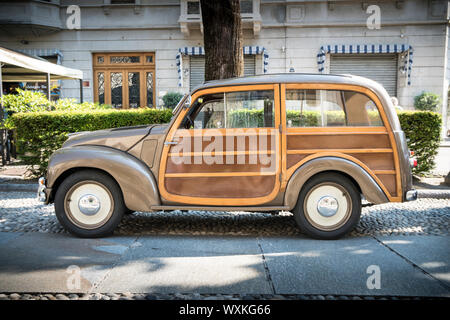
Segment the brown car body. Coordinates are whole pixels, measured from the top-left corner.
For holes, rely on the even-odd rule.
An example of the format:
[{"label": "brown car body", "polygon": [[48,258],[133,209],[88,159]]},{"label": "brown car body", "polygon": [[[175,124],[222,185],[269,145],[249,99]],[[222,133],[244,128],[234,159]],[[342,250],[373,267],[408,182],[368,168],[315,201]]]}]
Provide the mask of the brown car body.
[{"label": "brown car body", "polygon": [[[46,177],[45,203],[53,202],[58,188],[67,176],[79,170],[90,168],[104,172],[115,180],[121,189],[126,207],[133,211],[175,210],[175,209],[269,211],[292,210],[295,206],[301,189],[309,179],[320,173],[331,171],[343,174],[353,181],[367,201],[375,204],[411,200],[415,198],[409,161],[409,151],[393,105],[385,89],[377,83],[365,78],[347,75],[277,74],[212,81],[197,88],[181,102],[169,124],[122,128],[73,134],[51,157]],[[189,111],[185,101],[194,101],[203,95],[218,92],[236,92],[244,90],[271,90],[274,94],[275,124],[272,132],[275,136],[276,145],[271,147],[271,153],[276,152],[277,167],[275,171],[263,174],[262,164],[229,166],[217,164],[206,166],[191,164],[174,165],[170,160],[176,153],[170,152],[179,137],[181,123]],[[285,103],[287,89],[343,90],[361,93],[369,97],[375,103],[384,126],[302,127],[287,127]],[[217,129],[225,135],[239,135],[223,129]],[[261,129],[257,128],[252,131],[258,135]],[[243,154],[248,155],[252,152],[247,148]],[[204,145],[199,153],[206,154]],[[201,129],[204,135],[209,129]],[[239,151],[233,151],[234,157]]]}]

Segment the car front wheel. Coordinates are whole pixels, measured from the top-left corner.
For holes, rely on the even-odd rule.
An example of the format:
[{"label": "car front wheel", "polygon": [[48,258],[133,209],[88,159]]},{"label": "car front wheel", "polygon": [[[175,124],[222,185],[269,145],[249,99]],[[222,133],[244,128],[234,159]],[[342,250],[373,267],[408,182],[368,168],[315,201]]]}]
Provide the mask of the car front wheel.
[{"label": "car front wheel", "polygon": [[315,176],[308,181],[303,187],[299,195],[298,201],[294,211],[294,216],[297,223],[301,230],[310,236],[317,239],[336,239],[341,237],[353,230],[359,220],[361,212],[361,199],[360,192],[351,180],[345,176],[335,173],[323,173]]},{"label": "car front wheel", "polygon": [[72,174],[63,181],[56,192],[55,199],[55,213],[60,223],[71,233],[79,237],[88,238],[93,238],[106,236],[112,234],[114,230],[120,222],[123,215],[126,209],[120,188],[112,178],[104,173],[93,170],[83,170]]}]

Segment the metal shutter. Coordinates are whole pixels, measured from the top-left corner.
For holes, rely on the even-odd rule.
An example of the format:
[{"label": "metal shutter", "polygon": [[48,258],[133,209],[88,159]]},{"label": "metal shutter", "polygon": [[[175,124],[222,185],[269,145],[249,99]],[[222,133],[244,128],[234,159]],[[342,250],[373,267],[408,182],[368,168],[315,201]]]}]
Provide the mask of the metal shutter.
[{"label": "metal shutter", "polygon": [[391,96],[396,96],[397,92],[397,64],[398,58],[396,54],[384,54],[380,55],[331,55],[330,64],[330,73],[335,74],[351,74],[366,77],[382,84]]},{"label": "metal shutter", "polygon": [[196,87],[204,83],[205,63],[205,61],[204,56],[190,56],[190,89],[191,91]]},{"label": "metal shutter", "polygon": [[[190,89],[191,91],[196,87],[204,83],[205,63],[204,56],[190,56]],[[255,75],[255,55],[244,55],[244,76],[248,76]]]},{"label": "metal shutter", "polygon": [[255,55],[244,55],[244,76],[251,76],[255,75]]}]

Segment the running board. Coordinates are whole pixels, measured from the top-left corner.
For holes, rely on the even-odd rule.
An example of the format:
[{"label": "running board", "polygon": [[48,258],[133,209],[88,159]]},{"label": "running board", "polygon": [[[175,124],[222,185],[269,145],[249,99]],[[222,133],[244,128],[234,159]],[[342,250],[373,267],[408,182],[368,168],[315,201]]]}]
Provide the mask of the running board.
[{"label": "running board", "polygon": [[164,206],[152,206],[151,209],[156,211],[173,210],[186,210],[209,211],[252,211],[256,212],[267,211],[288,211],[290,207],[286,206],[277,206],[255,207],[226,207],[204,206],[173,206],[168,205]]}]

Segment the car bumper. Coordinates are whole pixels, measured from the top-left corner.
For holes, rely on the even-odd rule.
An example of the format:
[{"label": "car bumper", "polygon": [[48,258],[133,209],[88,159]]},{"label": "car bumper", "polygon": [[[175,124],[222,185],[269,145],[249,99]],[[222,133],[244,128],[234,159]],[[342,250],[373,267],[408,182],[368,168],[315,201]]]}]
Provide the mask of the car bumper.
[{"label": "car bumper", "polygon": [[417,200],[417,196],[418,194],[417,190],[413,189],[414,190],[410,190],[406,192],[405,196],[405,200],[408,201],[412,201]]},{"label": "car bumper", "polygon": [[45,178],[41,177],[38,181],[39,185],[38,186],[37,195],[38,201],[48,204],[49,202],[49,197],[51,190],[51,189],[46,187],[46,182]]}]

